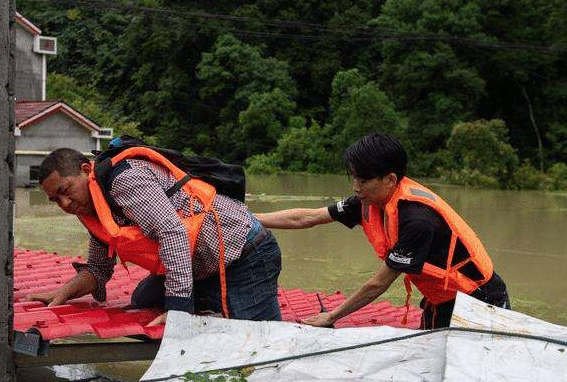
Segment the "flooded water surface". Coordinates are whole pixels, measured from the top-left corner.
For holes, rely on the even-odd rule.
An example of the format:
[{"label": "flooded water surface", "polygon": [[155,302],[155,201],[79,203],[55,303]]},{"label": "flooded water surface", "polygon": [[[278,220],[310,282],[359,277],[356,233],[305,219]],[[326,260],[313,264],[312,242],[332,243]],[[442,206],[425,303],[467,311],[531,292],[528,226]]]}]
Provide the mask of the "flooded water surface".
[{"label": "flooded water surface", "polygon": [[[519,191],[481,190],[435,184],[423,182],[448,202],[469,224],[481,239],[494,262],[497,271],[507,283],[513,309],[556,324],[567,325],[567,194]],[[285,288],[300,288],[307,291],[317,290],[332,293],[338,289],[349,295],[376,271],[381,264],[359,227],[351,230],[338,223],[333,223],[304,230],[274,230],[283,252],[283,268],[279,283]],[[74,216],[63,214],[56,205],[50,204],[39,189],[17,189],[16,194],[15,225],[15,244],[22,248],[43,249],[65,255],[85,255],[89,236]],[[247,203],[253,212],[266,212],[288,208],[322,207],[351,194],[349,181],[346,176],[332,175],[293,175],[248,176]],[[401,305],[405,296],[405,290],[400,280],[382,298]],[[417,304],[420,299],[416,290],[412,301]],[[134,374],[139,377],[141,368],[148,367],[140,364]],[[137,380],[131,376],[124,376],[123,380]]]}]

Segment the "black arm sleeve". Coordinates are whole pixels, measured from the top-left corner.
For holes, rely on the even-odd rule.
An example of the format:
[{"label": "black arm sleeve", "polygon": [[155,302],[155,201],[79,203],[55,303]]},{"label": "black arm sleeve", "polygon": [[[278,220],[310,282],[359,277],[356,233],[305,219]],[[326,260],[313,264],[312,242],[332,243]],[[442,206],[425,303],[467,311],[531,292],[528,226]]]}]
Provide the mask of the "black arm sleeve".
[{"label": "black arm sleeve", "polygon": [[362,204],[360,200],[355,196],[351,196],[340,201],[332,205],[328,206],[328,210],[331,217],[336,221],[341,223],[349,228],[353,228],[362,222]]}]

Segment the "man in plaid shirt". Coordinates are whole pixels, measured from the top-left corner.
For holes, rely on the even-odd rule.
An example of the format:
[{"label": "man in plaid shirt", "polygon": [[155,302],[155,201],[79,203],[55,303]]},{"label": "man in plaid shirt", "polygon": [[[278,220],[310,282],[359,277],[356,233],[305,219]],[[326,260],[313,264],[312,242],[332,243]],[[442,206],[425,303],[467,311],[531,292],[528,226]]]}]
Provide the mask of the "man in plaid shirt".
[{"label": "man in plaid shirt", "polygon": [[[165,194],[177,181],[166,167],[141,159],[124,159],[113,170],[109,194],[114,203],[113,218],[121,226],[134,225],[139,227],[144,236],[159,244],[159,258],[165,268],[165,276],[151,275],[139,284],[132,296],[133,307],[162,307],[166,310],[221,312],[221,305],[219,271],[219,224],[224,244],[224,259],[226,272],[228,309],[231,318],[258,320],[281,320],[277,296],[277,281],[281,268],[281,255],[279,247],[273,235],[263,227],[242,202],[220,194],[215,195],[212,204],[220,221],[216,222],[213,211],[207,211],[192,254],[187,231],[181,219],[191,213],[197,213],[204,206],[191,204],[189,196],[182,189],[169,196]],[[93,165],[83,154],[71,149],[58,149],[51,153],[40,165],[40,183],[44,192],[66,212],[79,216],[97,216],[89,186],[89,175],[93,170]],[[106,283],[111,278],[116,261],[116,256],[109,256],[109,246],[91,234],[87,263],[76,266],[78,274],[58,290],[29,295],[27,299],[43,301],[51,306],[65,303],[69,299],[78,297],[91,293],[98,302],[106,299]],[[165,322],[166,312],[149,324],[153,325]]]}]

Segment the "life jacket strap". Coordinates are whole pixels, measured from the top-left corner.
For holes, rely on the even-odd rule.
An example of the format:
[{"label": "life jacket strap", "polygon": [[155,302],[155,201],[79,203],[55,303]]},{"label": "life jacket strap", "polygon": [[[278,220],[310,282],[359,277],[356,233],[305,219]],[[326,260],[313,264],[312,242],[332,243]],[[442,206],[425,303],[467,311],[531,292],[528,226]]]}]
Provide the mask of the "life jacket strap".
[{"label": "life jacket strap", "polygon": [[410,300],[412,292],[412,289],[411,282],[408,274],[404,278],[404,283],[406,291],[406,295],[405,308],[405,313],[401,321],[402,325],[407,325],[409,312],[410,304]]},{"label": "life jacket strap", "polygon": [[446,266],[446,273],[445,277],[444,290],[447,290],[451,271],[452,270],[452,266],[451,266],[456,247],[457,235],[453,232],[451,236],[451,238]]},{"label": "life jacket strap", "polygon": [[225,318],[230,318],[227,300],[227,286],[225,260],[225,252],[224,241],[222,235],[220,224],[220,219],[217,212],[215,208],[212,208],[215,217],[219,242],[219,273],[221,292],[221,297],[222,313]]}]

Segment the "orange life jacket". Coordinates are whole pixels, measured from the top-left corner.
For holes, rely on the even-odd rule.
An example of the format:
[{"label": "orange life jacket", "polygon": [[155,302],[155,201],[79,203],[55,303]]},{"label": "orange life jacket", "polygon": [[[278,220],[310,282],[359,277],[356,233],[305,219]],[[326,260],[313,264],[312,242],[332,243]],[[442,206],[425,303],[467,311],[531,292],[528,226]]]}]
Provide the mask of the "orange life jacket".
[{"label": "orange life jacket", "polygon": [[[95,176],[95,171],[91,171],[89,178],[89,188],[97,216],[79,216],[79,219],[92,235],[109,246],[109,256],[118,256],[123,264],[127,262],[135,264],[150,271],[154,274],[165,274],[165,268],[158,256],[159,244],[145,236],[138,226],[121,226],[113,218],[111,208],[100,185]],[[226,280],[224,258],[224,246],[218,216],[212,204],[217,191],[214,187],[196,178],[190,178],[181,188],[190,197],[190,214],[184,218],[178,210],[180,218],[186,228],[189,238],[191,254],[195,255],[195,247],[201,226],[207,212],[213,212],[217,221],[220,257],[219,261],[223,314],[228,318],[228,307],[226,301]],[[111,159],[111,163],[113,167],[123,160],[133,158],[146,160],[160,165],[168,169],[178,182],[187,177],[187,173],[177,167],[162,155],[151,149],[144,147],[135,147],[124,150]],[[203,207],[199,213],[194,213],[193,208],[197,199]]]},{"label": "orange life jacket", "polygon": [[[398,204],[400,200],[414,201],[427,205],[433,209],[445,220],[452,232],[446,266],[446,270],[426,262],[420,274],[406,274],[406,287],[408,291],[408,304],[411,291],[410,281],[415,285],[429,302],[435,305],[454,299],[457,291],[469,294],[489,280],[493,273],[493,264],[486,251],[474,232],[467,224],[450,206],[434,193],[425,187],[414,181],[404,177],[400,182],[396,191],[386,205],[383,213],[377,205],[362,206],[368,211],[363,211],[362,226],[368,239],[381,259],[384,260],[394,246],[398,239]],[[468,263],[472,261],[484,277],[480,280],[476,281],[469,278],[459,271]],[[456,264],[452,264],[456,246],[458,240],[463,244],[469,256]]]}]

